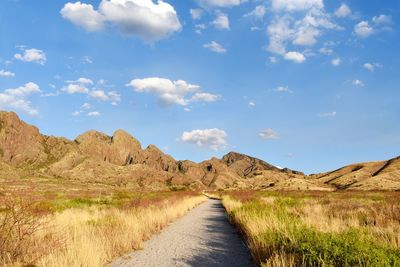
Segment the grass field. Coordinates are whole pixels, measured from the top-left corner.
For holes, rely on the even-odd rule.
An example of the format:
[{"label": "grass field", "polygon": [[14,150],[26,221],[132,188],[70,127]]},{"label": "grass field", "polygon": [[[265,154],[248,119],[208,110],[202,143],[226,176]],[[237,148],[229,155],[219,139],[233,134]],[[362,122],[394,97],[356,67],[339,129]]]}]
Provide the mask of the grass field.
[{"label": "grass field", "polygon": [[123,188],[116,188],[99,185],[70,184],[66,185],[54,181],[46,186],[45,181],[35,180],[18,180],[14,181],[6,180],[0,190],[0,265],[23,266],[103,266],[117,257],[133,250],[140,249],[143,241],[148,239],[172,221],[182,216],[189,210],[205,200],[204,196],[191,192],[138,192]]},{"label": "grass field", "polygon": [[388,266],[400,266],[400,193],[360,192],[332,193],[313,192],[309,193],[294,192],[290,193],[236,192],[224,196],[223,203],[229,214],[231,221],[237,225],[246,237],[249,246],[255,260],[262,266]]}]

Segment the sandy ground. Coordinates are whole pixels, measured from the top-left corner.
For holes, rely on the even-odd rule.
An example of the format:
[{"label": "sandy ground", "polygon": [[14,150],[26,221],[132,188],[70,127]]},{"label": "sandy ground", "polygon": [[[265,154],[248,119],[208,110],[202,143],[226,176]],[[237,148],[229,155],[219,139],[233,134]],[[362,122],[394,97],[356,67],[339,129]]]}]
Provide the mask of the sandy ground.
[{"label": "sandy ground", "polygon": [[210,267],[217,266],[255,266],[252,262],[250,254],[238,233],[228,222],[226,214],[220,201],[216,200],[209,200],[195,208],[186,215],[164,229],[161,233],[145,243],[143,250],[137,251],[118,259],[108,266],[114,267],[125,266],[188,266]]}]

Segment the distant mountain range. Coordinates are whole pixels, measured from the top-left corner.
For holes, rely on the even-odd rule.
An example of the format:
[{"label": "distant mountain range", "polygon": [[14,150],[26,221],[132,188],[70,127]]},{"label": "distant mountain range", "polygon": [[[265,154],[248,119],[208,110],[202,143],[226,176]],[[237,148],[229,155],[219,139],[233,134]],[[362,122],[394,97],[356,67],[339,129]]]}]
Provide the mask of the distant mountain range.
[{"label": "distant mountain range", "polygon": [[331,172],[306,176],[301,172],[288,169],[280,169],[262,160],[234,152],[230,152],[220,159],[214,158],[198,163],[187,160],[177,161],[153,145],[143,149],[140,142],[123,130],[117,130],[111,137],[96,131],[89,131],[79,136],[73,141],[60,137],[42,135],[36,127],[27,124],[19,119],[15,113],[0,111],[0,179],[20,177],[25,178],[43,177],[47,178],[76,180],[91,183],[104,183],[119,186],[128,186],[151,190],[180,189],[253,189],[278,190],[400,190],[400,157],[385,161],[353,164]]}]

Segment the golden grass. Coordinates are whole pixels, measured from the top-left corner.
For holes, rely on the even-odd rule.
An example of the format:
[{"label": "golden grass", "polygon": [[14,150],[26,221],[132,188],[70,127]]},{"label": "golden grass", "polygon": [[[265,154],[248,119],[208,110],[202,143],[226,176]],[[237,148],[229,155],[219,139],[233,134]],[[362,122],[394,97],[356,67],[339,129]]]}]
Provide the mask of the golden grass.
[{"label": "golden grass", "polygon": [[245,236],[249,247],[256,261],[263,266],[386,266],[400,266],[400,193],[365,193],[361,194],[345,193],[304,194],[296,193],[276,193],[238,192],[224,196],[223,203],[232,221],[241,229]]},{"label": "golden grass", "polygon": [[[77,266],[87,267],[92,266],[104,266],[115,258],[131,251],[140,249],[143,242],[148,239],[174,220],[182,216],[191,209],[206,200],[206,196],[183,196],[176,198],[172,198],[153,204],[122,209],[111,207],[92,206],[87,208],[73,208],[41,217],[44,227],[42,227],[31,236],[29,244],[40,249],[29,257],[20,257],[19,260],[24,264],[29,263],[41,266],[66,266],[70,267]],[[2,258],[4,265],[8,260],[6,256]],[[14,262],[10,264],[18,264]]]}]

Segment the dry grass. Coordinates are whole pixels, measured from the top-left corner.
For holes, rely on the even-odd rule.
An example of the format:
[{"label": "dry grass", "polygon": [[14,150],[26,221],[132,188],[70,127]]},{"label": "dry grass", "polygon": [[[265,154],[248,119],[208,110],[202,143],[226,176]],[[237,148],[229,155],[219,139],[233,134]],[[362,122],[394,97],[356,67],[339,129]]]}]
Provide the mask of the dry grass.
[{"label": "dry grass", "polygon": [[[103,266],[117,257],[133,250],[140,249],[142,243],[178,217],[183,216],[186,212],[205,200],[206,197],[190,193],[148,193],[132,194],[116,194],[115,198],[104,201],[83,198],[68,200],[68,206],[64,202],[61,211],[55,211],[53,206],[45,206],[47,212],[43,213],[43,202],[33,202],[35,205],[25,206],[18,202],[4,208],[0,214],[0,222],[8,222],[0,225],[0,240],[4,241],[7,236],[7,242],[0,242],[0,265],[13,265],[34,264],[40,266]],[[54,205],[58,207],[59,203]]]},{"label": "dry grass", "polygon": [[345,193],[275,193],[237,192],[224,197],[223,201],[232,221],[238,225],[246,237],[250,248],[254,257],[259,264],[265,266],[400,266],[400,193],[357,193],[351,192]]}]

